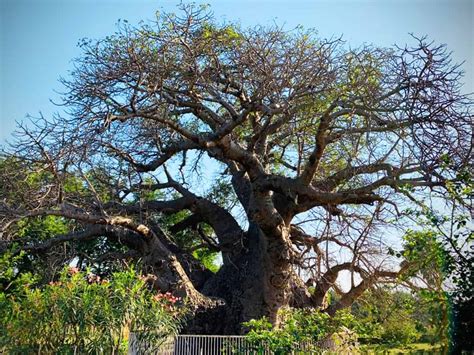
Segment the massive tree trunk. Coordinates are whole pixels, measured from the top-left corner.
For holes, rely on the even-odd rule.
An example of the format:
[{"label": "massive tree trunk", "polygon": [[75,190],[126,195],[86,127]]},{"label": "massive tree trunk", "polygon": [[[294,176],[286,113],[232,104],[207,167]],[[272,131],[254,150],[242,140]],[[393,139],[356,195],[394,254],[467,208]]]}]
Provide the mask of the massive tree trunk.
[{"label": "massive tree trunk", "polygon": [[289,280],[291,273],[291,265],[285,257],[288,248],[282,248],[281,243],[271,241],[259,228],[256,224],[252,223],[245,235],[242,253],[231,262],[224,264],[216,275],[207,281],[201,291],[204,295],[225,299],[225,305],[219,309],[200,313],[191,321],[186,330],[189,333],[212,334],[238,334],[244,331],[240,323],[265,316],[273,322],[277,323],[277,313],[279,308],[288,305],[290,299]]}]

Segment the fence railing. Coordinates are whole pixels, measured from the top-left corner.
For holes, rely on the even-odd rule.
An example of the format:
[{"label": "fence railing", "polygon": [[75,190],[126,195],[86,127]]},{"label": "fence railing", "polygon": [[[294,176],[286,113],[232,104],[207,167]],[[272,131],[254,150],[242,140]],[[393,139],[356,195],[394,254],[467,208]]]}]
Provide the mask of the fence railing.
[{"label": "fence railing", "polygon": [[[138,342],[132,333],[129,342],[129,355],[140,355],[144,354],[165,355],[228,355],[232,354],[245,355],[257,354],[255,348],[255,344],[250,344],[247,340],[245,336],[209,335],[179,335],[164,342],[158,345],[145,342]],[[307,342],[301,342],[293,349],[292,354],[308,353],[309,349],[314,348],[315,344]],[[317,347],[323,349],[331,348],[333,345],[331,339],[317,343]],[[258,351],[258,355],[272,355],[270,350]]]}]

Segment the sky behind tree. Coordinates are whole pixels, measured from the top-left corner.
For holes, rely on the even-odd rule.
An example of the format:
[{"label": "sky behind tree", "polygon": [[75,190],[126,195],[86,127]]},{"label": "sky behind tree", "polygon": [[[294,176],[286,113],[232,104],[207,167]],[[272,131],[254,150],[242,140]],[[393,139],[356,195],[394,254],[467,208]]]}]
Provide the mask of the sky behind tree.
[{"label": "sky behind tree", "polygon": [[[49,101],[59,102],[61,87],[58,78],[66,75],[73,67],[72,59],[82,53],[77,46],[78,40],[85,37],[96,39],[114,33],[118,19],[124,19],[133,24],[153,19],[155,11],[176,11],[179,1],[123,0],[0,0],[0,142],[4,142],[12,133],[16,120],[23,120],[27,114],[38,116],[40,111],[46,117],[63,110]],[[473,0],[432,0],[364,1],[360,0],[332,1],[314,1],[248,0],[234,1],[222,0],[218,1],[207,1],[218,19],[240,22],[243,26],[264,25],[276,23],[290,29],[298,25],[316,28],[323,38],[343,36],[349,46],[356,47],[364,43],[370,43],[379,46],[403,45],[412,42],[409,32],[419,36],[426,35],[435,42],[447,44],[455,62],[466,61],[463,67],[466,72],[464,92],[474,92],[474,4]]]}]

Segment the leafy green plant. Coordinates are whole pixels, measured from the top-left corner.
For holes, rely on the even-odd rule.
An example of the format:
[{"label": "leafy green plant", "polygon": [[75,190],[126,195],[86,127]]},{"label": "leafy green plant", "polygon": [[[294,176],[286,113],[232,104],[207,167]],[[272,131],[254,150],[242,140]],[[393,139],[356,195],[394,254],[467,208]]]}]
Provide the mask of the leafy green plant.
[{"label": "leafy green plant", "polygon": [[[11,353],[120,353],[127,353],[129,334],[134,333],[138,340],[158,344],[177,332],[181,325],[185,310],[180,299],[170,294],[157,294],[147,286],[146,278],[141,276],[132,268],[125,271],[113,273],[111,278],[107,280],[87,271],[82,272],[75,268],[65,268],[57,280],[42,286],[37,284],[38,279],[31,274],[14,275],[14,269],[8,267],[0,275],[5,286],[0,289],[0,350]],[[7,263],[2,257],[2,266]],[[7,284],[3,281],[12,280]]]},{"label": "leafy green plant", "polygon": [[[321,347],[323,341],[331,340],[332,344],[340,350],[345,347],[356,342],[357,338],[356,334],[350,330],[356,328],[357,322],[353,316],[345,310],[338,311],[333,318],[327,314],[317,309],[295,309],[288,308],[279,310],[279,315],[281,323],[278,328],[273,328],[270,322],[264,317],[257,320],[252,320],[243,324],[249,331],[246,336],[254,351],[258,354],[263,354],[269,350],[275,354],[286,354],[295,349],[303,347],[305,351],[313,353],[320,351]],[[347,336],[341,337],[336,335],[341,331],[351,335],[350,340]]]}]

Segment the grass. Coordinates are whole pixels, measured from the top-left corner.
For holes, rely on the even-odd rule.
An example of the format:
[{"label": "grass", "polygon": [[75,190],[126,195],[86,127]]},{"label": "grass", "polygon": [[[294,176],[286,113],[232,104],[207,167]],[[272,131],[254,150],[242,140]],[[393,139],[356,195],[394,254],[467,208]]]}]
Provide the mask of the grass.
[{"label": "grass", "polygon": [[360,352],[363,354],[388,354],[392,355],[397,354],[441,354],[445,353],[442,348],[439,344],[432,345],[428,343],[415,343],[400,347],[396,347],[385,345],[364,345],[360,347]]}]

